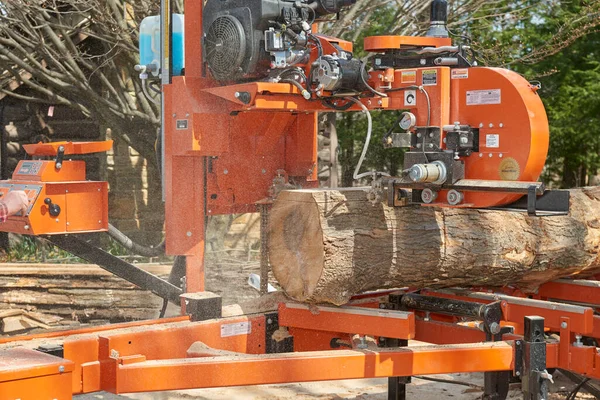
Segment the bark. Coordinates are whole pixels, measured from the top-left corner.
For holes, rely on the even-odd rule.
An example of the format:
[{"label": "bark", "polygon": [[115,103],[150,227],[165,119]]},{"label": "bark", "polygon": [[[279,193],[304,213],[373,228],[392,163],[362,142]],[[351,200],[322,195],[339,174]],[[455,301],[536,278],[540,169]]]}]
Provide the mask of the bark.
[{"label": "bark", "polygon": [[366,200],[366,189],[312,190],[286,191],[279,195],[271,211],[269,231],[269,256],[274,275],[289,297],[302,302],[344,304],[354,295],[366,291],[399,287],[432,288],[466,286],[500,287],[512,284],[529,293],[547,281],[578,274],[600,273],[600,188],[584,188],[571,191],[571,211],[569,216],[528,217],[525,213],[502,211],[421,207],[390,208],[384,203],[373,205]]}]

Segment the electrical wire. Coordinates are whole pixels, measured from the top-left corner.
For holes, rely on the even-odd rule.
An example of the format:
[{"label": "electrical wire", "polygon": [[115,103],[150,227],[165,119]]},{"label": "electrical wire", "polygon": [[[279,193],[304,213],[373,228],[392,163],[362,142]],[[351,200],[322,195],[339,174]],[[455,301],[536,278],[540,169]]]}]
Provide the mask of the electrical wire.
[{"label": "electrical wire", "polygon": [[353,97],[344,98],[358,105],[367,116],[367,124],[368,122],[367,135],[362,152],[353,174],[353,179],[356,180],[369,176],[374,176],[378,174],[385,176],[391,176],[384,172],[378,172],[376,171],[359,174],[361,168],[367,153],[371,138],[372,132],[372,117],[370,112],[366,106],[359,100]]},{"label": "electrical wire", "polygon": [[147,98],[150,101],[156,105],[161,105],[161,101],[156,99],[149,93],[147,85],[147,79],[142,79],[142,89],[144,94]]},{"label": "electrical wire", "polygon": [[108,229],[108,233],[112,238],[118,242],[123,246],[135,254],[150,258],[157,257],[164,255],[165,245],[165,239],[158,245],[154,247],[150,247],[141,245],[135,242],[111,224],[109,224]]},{"label": "electrical wire", "polygon": [[169,299],[167,298],[163,298],[163,304],[159,315],[159,319],[163,319],[165,316],[169,301]]},{"label": "electrical wire", "polygon": [[381,97],[388,97],[388,95],[384,93],[378,91],[369,85],[365,78],[367,61],[363,62],[362,61],[361,72],[360,70],[360,75],[362,82],[366,87],[366,88],[374,94]]},{"label": "electrical wire", "polygon": [[308,38],[314,42],[318,49],[318,58],[320,58],[323,54],[323,48],[321,43],[318,39],[314,34],[310,34],[309,33]]}]

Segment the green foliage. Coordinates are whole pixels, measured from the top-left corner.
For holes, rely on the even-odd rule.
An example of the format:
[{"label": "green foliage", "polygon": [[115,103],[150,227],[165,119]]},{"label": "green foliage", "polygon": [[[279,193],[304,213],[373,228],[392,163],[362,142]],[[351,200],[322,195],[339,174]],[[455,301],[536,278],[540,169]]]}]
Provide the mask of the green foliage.
[{"label": "green foliage", "polygon": [[[18,240],[10,247],[6,253],[0,255],[0,262],[25,263],[37,263],[41,262],[64,263],[68,264],[75,263],[86,263],[88,262],[71,254],[53,245],[48,242],[32,236],[20,236]],[[108,238],[106,245],[101,247],[108,253],[115,256],[125,258],[130,258],[131,254],[127,249],[111,238]],[[147,259],[134,257],[137,261],[147,261]]]}]

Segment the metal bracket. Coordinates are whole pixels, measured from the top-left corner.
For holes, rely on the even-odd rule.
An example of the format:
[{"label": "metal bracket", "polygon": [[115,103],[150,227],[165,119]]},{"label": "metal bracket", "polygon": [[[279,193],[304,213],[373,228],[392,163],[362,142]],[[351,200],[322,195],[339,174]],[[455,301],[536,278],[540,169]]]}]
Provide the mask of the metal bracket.
[{"label": "metal bracket", "polygon": [[55,161],[55,165],[56,169],[60,170],[62,167],[63,161],[64,159],[65,147],[61,145],[61,146],[58,147],[57,154]]},{"label": "metal bracket", "polygon": [[294,342],[292,336],[287,337],[282,340],[277,340],[273,339],[273,335],[280,329],[279,322],[279,314],[275,312],[276,313],[270,313],[265,315],[265,320],[266,324],[265,329],[265,337],[266,343],[265,350],[266,354],[284,353],[293,352],[294,350]]}]

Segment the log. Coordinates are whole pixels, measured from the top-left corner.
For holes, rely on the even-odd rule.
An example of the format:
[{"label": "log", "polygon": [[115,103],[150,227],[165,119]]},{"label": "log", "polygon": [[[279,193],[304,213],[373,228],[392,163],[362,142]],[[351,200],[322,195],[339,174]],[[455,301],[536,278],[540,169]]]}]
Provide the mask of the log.
[{"label": "log", "polygon": [[569,216],[531,217],[521,212],[412,206],[400,208],[390,208],[384,203],[373,205],[366,200],[366,189],[310,190],[285,191],[278,196],[270,212],[269,239],[269,257],[274,276],[288,296],[301,302],[344,304],[354,295],[367,291],[390,288],[412,287],[417,288],[468,287],[478,286],[491,287],[515,286],[526,292],[532,292],[543,283],[571,275],[588,276],[600,272],[600,187],[571,190],[571,210]]}]

